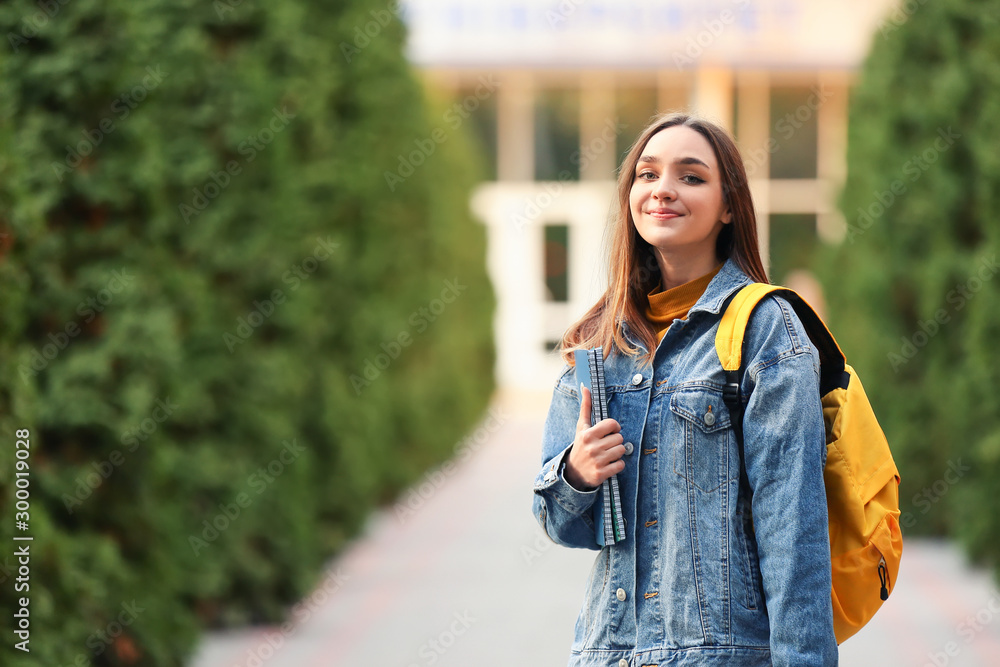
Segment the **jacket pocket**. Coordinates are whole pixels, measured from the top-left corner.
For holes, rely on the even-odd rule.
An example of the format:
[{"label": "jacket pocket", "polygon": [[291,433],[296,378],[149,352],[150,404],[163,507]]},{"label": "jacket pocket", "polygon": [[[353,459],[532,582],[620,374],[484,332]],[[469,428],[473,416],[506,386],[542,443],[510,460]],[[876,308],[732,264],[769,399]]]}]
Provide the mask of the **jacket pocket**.
[{"label": "jacket pocket", "polygon": [[705,389],[675,391],[670,400],[670,409],[677,419],[678,441],[671,444],[674,472],[702,492],[709,493],[716,491],[725,483],[738,477],[738,470],[732,470],[729,464],[729,450],[733,443],[731,435],[729,414],[722,399],[721,392]]}]

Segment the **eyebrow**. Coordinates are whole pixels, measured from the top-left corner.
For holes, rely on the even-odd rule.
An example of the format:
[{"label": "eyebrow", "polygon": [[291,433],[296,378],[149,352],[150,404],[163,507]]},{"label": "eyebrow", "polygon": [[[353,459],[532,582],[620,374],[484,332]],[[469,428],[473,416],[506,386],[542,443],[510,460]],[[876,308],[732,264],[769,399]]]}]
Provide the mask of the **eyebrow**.
[{"label": "eyebrow", "polygon": [[[689,165],[700,165],[708,169],[710,169],[709,165],[697,158],[693,157],[684,157],[674,160],[674,164]],[[652,155],[643,155],[639,157],[638,162],[646,162],[658,164],[662,162],[659,157]]]}]

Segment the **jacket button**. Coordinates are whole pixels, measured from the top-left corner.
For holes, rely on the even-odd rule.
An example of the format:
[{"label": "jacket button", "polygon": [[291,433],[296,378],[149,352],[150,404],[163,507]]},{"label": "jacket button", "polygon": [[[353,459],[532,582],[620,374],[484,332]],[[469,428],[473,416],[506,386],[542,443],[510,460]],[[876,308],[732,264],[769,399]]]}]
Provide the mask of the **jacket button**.
[{"label": "jacket button", "polygon": [[632,383],[633,385],[637,385],[641,383],[643,381],[643,377],[641,373],[636,373],[632,378]]},{"label": "jacket button", "polygon": [[617,599],[620,601],[625,601],[626,597],[626,593],[623,588],[618,588],[616,592]]},{"label": "jacket button", "polygon": [[618,662],[619,667],[628,667],[628,662],[627,660],[623,658]]},{"label": "jacket button", "polygon": [[632,443],[631,442],[627,442],[624,444],[625,448],[625,455],[629,455],[633,453],[634,447]]},{"label": "jacket button", "polygon": [[704,421],[706,425],[710,426],[715,423],[715,416],[711,411],[707,411],[704,416]]}]

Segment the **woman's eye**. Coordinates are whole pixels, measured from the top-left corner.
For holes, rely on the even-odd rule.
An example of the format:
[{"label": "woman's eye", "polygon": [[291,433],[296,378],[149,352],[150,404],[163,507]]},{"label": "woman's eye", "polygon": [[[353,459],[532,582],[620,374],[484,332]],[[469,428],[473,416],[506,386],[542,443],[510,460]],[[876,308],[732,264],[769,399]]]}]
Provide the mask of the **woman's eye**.
[{"label": "woman's eye", "polygon": [[682,177],[682,179],[685,183],[692,184],[704,183],[704,180],[692,174],[689,174]]},{"label": "woman's eye", "polygon": [[653,177],[654,181],[656,177],[656,175],[652,172],[650,172],[646,171],[648,172],[643,172],[638,175],[638,178],[642,180],[649,180],[649,179],[644,178],[648,176]]}]

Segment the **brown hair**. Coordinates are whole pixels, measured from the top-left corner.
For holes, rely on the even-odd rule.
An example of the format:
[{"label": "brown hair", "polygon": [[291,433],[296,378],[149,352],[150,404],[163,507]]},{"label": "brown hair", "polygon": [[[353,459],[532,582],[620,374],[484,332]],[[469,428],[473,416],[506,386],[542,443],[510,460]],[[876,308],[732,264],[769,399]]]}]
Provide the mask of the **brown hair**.
[{"label": "brown hair", "polygon": [[685,113],[671,113],[658,115],[639,135],[624,158],[617,177],[618,199],[614,218],[607,229],[607,244],[610,248],[608,266],[608,288],[595,305],[580,319],[566,330],[561,340],[560,353],[565,362],[573,366],[573,350],[602,346],[607,357],[615,346],[622,354],[637,355],[640,349],[629,346],[618,325],[619,320],[626,322],[648,350],[644,363],[651,363],[657,344],[656,333],[644,314],[648,292],[659,282],[660,272],[653,249],[637,232],[630,208],[630,193],[639,156],[652,136],[665,128],[681,125],[689,127],[704,136],[712,147],[721,170],[723,199],[731,213],[731,223],[724,225],[717,239],[716,254],[719,262],[732,258],[738,267],[754,281],[769,283],[759,253],[756,216],[743,162],[734,140],[724,129],[706,120]]}]

